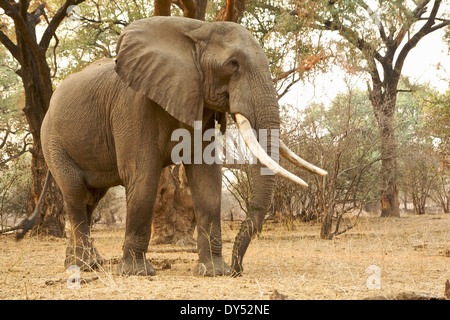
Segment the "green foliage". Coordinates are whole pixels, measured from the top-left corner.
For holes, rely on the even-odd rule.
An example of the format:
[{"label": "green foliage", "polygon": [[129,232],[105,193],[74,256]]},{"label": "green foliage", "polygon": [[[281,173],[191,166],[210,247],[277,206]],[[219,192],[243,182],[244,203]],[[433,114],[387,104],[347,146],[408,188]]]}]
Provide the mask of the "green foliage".
[{"label": "green foliage", "polygon": [[118,37],[124,27],[135,20],[150,17],[153,13],[153,1],[136,0],[132,2],[122,1],[99,0],[97,1],[88,1],[84,2],[78,6],[80,14],[75,17],[75,21],[70,22],[66,19],[57,32],[58,42],[54,41],[53,44],[55,49],[48,52],[48,61],[55,74],[54,84],[55,86],[66,77],[72,73],[80,70],[93,61],[103,58],[111,58],[115,56],[115,49]]},{"label": "green foliage", "polygon": [[31,173],[29,169],[30,157],[24,155],[21,157],[9,162],[7,167],[4,166],[0,172],[0,229],[10,226],[16,225],[18,219],[27,214],[28,210],[27,203],[30,191],[31,181]]},{"label": "green foliage", "polygon": [[410,86],[404,82],[403,86],[412,87],[412,92],[401,93],[397,101],[397,131],[399,162],[400,167],[399,182],[404,198],[412,201],[416,213],[421,214],[425,213],[426,200],[431,196],[444,211],[448,211],[448,203],[445,199],[449,197],[448,188],[448,169],[445,164],[446,158],[450,151],[449,138],[450,109],[448,92],[442,94],[425,85]]},{"label": "green foliage", "polygon": [[444,40],[448,47],[447,49],[447,53],[450,54],[450,26],[445,29]]},{"label": "green foliage", "polygon": [[432,138],[437,139],[437,149],[443,154],[450,154],[450,90],[443,93],[427,91],[426,94],[420,97],[423,110],[422,120],[423,128],[423,133],[427,132]]},{"label": "green foliage", "polygon": [[4,122],[6,118],[10,118],[13,115],[17,115],[19,112],[16,105],[20,95],[23,92],[20,88],[21,84],[19,78],[15,72],[18,67],[14,60],[6,53],[6,49],[2,46],[0,46],[0,98],[1,96],[0,105],[0,121]]},{"label": "green foliage", "polygon": [[[373,67],[368,59],[375,52],[385,55],[387,48],[381,36],[380,20],[387,37],[394,39],[404,30],[413,33],[416,29],[412,12],[419,1],[367,1],[373,7],[369,10],[364,1],[294,0],[264,0],[260,1],[247,1],[247,7],[239,22],[250,30],[266,52],[279,96],[283,95],[295,83],[309,76],[314,77],[316,72],[327,71],[337,63],[348,73],[366,71]],[[370,202],[377,198],[378,175],[380,154],[378,150],[379,134],[367,94],[361,91],[354,91],[335,97],[330,106],[312,104],[305,110],[295,110],[288,106],[283,106],[283,120],[286,139],[295,150],[309,161],[325,168],[330,173],[326,184],[311,175],[306,177],[312,188],[306,191],[279,181],[276,197],[277,201],[293,214],[306,210],[317,216],[333,201],[337,202],[356,198],[359,203]],[[67,76],[97,59],[114,57],[117,39],[124,27],[133,21],[153,15],[153,1],[95,0],[79,4],[81,18],[73,28],[67,21],[62,23],[47,53],[47,60],[52,70],[54,87]],[[449,153],[450,93],[437,93],[424,86],[413,86],[404,78],[399,87],[414,91],[397,94],[396,132],[401,158],[401,177],[411,176],[421,168],[430,168],[430,175],[438,169],[436,162],[440,155]],[[23,92],[20,81],[15,72],[19,67],[7,53],[4,47],[0,45],[0,146],[8,128],[12,131],[0,151],[0,190],[4,190],[11,181],[22,181],[16,186],[7,188],[16,192],[28,182],[24,162],[15,159],[31,142],[27,136],[27,125],[21,110],[23,106]],[[213,21],[225,1],[208,1],[206,20]],[[64,1],[52,0],[47,3],[47,14],[50,18]],[[419,156],[423,154],[437,156],[432,163],[424,163],[427,159]],[[182,16],[181,9],[172,4],[172,15]],[[11,34],[10,26],[0,20],[2,31]],[[286,163],[282,164],[303,177],[305,171],[300,171]],[[444,40],[448,42],[450,32],[448,26]],[[361,50],[361,40],[367,45],[365,50]],[[14,177],[23,172],[23,180]],[[328,30],[340,36],[329,36]]]},{"label": "green foliage", "polygon": [[0,228],[13,225],[16,218],[27,213],[27,202],[30,186],[29,157],[25,156],[28,147],[31,143],[31,138],[28,133],[26,120],[21,110],[23,107],[23,90],[21,82],[14,70],[17,70],[17,65],[11,57],[6,54],[4,47],[0,47]]},{"label": "green foliage", "polygon": [[292,85],[305,78],[306,75],[316,70],[325,70],[328,54],[326,48],[320,40],[320,32],[316,32],[303,28],[303,21],[297,18],[293,12],[293,6],[289,3],[285,1],[249,1],[240,23],[250,30],[265,51],[268,58],[279,97],[283,96]]},{"label": "green foliage", "polygon": [[[299,215],[306,219],[316,219],[331,210],[337,218],[349,208],[355,206],[359,208],[379,202],[378,186],[381,182],[379,172],[381,165],[380,143],[379,132],[372,109],[372,106],[365,91],[351,90],[347,93],[338,95],[329,106],[322,104],[311,104],[304,110],[296,110],[289,106],[284,106],[282,110],[283,138],[296,153],[328,171],[326,181],[304,172],[283,160],[282,165],[306,180],[311,187],[303,190],[278,178],[275,199],[276,209],[289,219],[294,215]],[[449,118],[448,92],[442,95],[424,84],[413,84],[405,77],[400,83],[400,87],[406,91],[398,93],[396,113],[396,136],[398,144],[398,180],[402,195],[413,201],[417,213],[424,213],[426,200],[431,196],[443,209],[448,211],[448,169],[443,166],[448,149],[450,116]]]},{"label": "green foliage", "polygon": [[328,171],[328,176],[324,179],[308,174],[283,160],[282,165],[306,180],[310,187],[306,189],[302,189],[280,179],[277,180],[277,188],[275,196],[275,205],[278,211],[285,215],[292,216],[298,215],[307,220],[323,217],[325,212],[331,212],[333,217],[338,217],[349,210],[361,209],[364,205],[373,202],[377,196],[378,175],[380,155],[377,149],[379,139],[371,104],[365,92],[353,89],[346,94],[339,94],[328,107],[323,104],[311,104],[304,110],[295,110],[285,106],[282,118],[284,139],[295,153]]},{"label": "green foliage", "polygon": [[450,141],[450,91],[443,93],[437,91],[424,84],[416,85],[409,84],[407,79],[403,79],[400,85],[410,89],[410,92],[399,92],[397,99],[396,121],[398,129],[397,136],[400,148],[404,147],[408,148],[410,144],[423,144],[433,148],[433,152],[447,155],[450,151],[449,139]]},{"label": "green foliage", "polygon": [[31,143],[31,138],[28,133],[28,127],[24,116],[21,110],[24,106],[24,100],[22,84],[19,78],[15,72],[17,65],[11,57],[4,52],[4,48],[0,46],[0,137],[0,170],[8,169],[8,162],[13,160],[26,152],[28,147]]}]

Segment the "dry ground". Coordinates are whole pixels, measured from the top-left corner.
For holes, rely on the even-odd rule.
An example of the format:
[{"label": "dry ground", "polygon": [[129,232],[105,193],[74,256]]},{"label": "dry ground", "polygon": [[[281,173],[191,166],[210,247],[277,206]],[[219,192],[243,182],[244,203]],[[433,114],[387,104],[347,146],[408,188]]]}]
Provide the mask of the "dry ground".
[{"label": "dry ground", "polygon": [[[157,275],[153,277],[124,277],[116,275],[107,264],[103,270],[81,273],[81,278],[87,280],[79,289],[68,289],[67,284],[68,272],[63,268],[66,240],[49,237],[27,238],[21,242],[15,242],[12,235],[0,236],[0,299],[269,299],[274,289],[292,299],[360,299],[377,295],[388,295],[411,291],[443,297],[445,281],[450,278],[450,215],[439,215],[410,216],[399,218],[361,218],[355,228],[331,240],[320,240],[318,224],[296,222],[292,231],[281,224],[267,223],[263,234],[252,242],[244,260],[244,275],[238,278],[227,277],[205,278],[193,274],[197,260],[196,253],[183,251],[163,252],[173,248],[168,246],[151,246],[152,251],[148,255],[157,269]],[[120,257],[124,231],[120,229],[93,230],[96,246],[104,258],[113,260]],[[235,223],[223,223],[224,255],[229,263],[231,254],[232,242],[239,226]],[[380,289],[367,289],[367,279],[372,275],[365,270],[372,265],[380,267]]]}]

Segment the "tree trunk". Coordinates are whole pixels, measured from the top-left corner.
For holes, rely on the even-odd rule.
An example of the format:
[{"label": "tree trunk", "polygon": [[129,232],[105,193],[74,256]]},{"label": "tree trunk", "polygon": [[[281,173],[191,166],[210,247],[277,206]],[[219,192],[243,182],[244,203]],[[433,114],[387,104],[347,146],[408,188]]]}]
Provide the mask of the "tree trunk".
[{"label": "tree trunk", "polygon": [[390,118],[386,118],[384,124],[380,125],[382,166],[381,173],[382,178],[381,195],[381,202],[382,208],[381,215],[382,217],[393,216],[400,217],[399,208],[397,177],[396,139],[394,133],[393,116]]},{"label": "tree trunk", "polygon": [[184,168],[185,167],[181,165],[166,167],[161,174],[154,210],[154,214],[152,228],[152,233],[151,244],[172,244],[186,246],[195,246],[196,242],[193,236],[196,224],[195,222],[194,207],[190,190],[188,186]]},{"label": "tree trunk", "polygon": [[[40,215],[34,229],[35,232],[58,237],[65,237],[65,219],[63,199],[60,189],[52,177],[45,194],[40,210]],[[29,212],[33,212],[40,195],[42,191],[47,171],[47,166],[44,159],[40,143],[35,140],[34,145],[38,147],[33,148],[31,169],[32,177],[32,181],[30,197],[28,203]]]},{"label": "tree trunk", "polygon": [[[381,217],[387,217],[389,216],[400,217],[399,208],[397,177],[397,144],[395,134],[395,109],[397,89],[396,84],[389,84],[384,86],[384,92],[379,88],[375,87],[369,94],[377,121],[380,134],[380,147],[382,160],[381,177],[381,187],[380,191],[382,212],[381,210]],[[389,81],[386,78],[385,82]]]},{"label": "tree trunk", "polygon": [[[27,119],[33,139],[33,147],[29,150],[32,155],[31,171],[32,187],[28,202],[29,212],[33,212],[42,190],[42,183],[45,179],[47,170],[40,142],[40,131],[43,119],[48,109],[51,96],[53,91],[49,65],[46,59],[46,53],[58,27],[66,16],[70,5],[79,4],[85,0],[66,0],[59,9],[54,11],[53,17],[49,19],[45,11],[47,7],[46,3],[34,4],[30,13],[30,1],[8,1],[0,0],[0,6],[5,14],[13,20],[16,44],[0,29],[0,41],[20,65],[20,69],[15,72],[21,77],[25,93],[25,106],[23,110]],[[48,234],[60,237],[64,235],[65,219],[63,213],[63,203],[61,193],[55,183],[51,181],[41,208],[41,214],[35,229]],[[43,16],[48,23],[47,27],[39,28],[40,38],[38,42],[36,32],[36,27],[42,20]]]},{"label": "tree trunk", "polygon": [[332,208],[326,208],[323,212],[320,234],[320,238],[326,240],[331,240],[332,236],[329,235],[331,235],[332,225],[332,221],[333,213]]},{"label": "tree trunk", "polygon": [[[40,134],[41,125],[48,108],[51,96],[53,91],[51,82],[50,71],[44,55],[37,57],[30,49],[26,42],[18,32],[17,36],[20,53],[20,59],[21,69],[17,72],[22,79],[25,92],[25,106],[23,110],[25,114],[33,140],[33,148],[29,149],[32,155],[31,168],[31,174],[32,182],[30,196],[28,202],[29,213],[33,212],[40,195],[42,191],[47,171],[47,166],[43,154],[41,145]],[[40,216],[34,228],[36,232],[59,237],[65,237],[65,216],[63,210],[63,202],[62,195],[53,178],[46,192],[45,197],[40,210]]]}]

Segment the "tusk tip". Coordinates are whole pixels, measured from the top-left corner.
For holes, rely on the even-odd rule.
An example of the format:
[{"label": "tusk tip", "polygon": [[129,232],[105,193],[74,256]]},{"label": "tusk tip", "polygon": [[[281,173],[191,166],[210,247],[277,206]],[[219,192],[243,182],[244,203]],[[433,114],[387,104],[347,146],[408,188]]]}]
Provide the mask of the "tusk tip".
[{"label": "tusk tip", "polygon": [[297,179],[293,180],[292,181],[301,186],[307,188],[309,188],[309,185],[303,180],[297,177],[295,178]]}]

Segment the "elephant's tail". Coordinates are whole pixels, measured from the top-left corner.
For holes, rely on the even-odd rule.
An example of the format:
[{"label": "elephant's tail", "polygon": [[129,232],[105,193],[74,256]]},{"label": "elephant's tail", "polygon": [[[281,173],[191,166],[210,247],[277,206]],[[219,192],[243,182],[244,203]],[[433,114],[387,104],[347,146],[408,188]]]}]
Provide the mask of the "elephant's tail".
[{"label": "elephant's tail", "polygon": [[44,197],[45,194],[52,176],[50,170],[48,170],[47,173],[44,186],[37,203],[35,207],[34,212],[29,216],[18,224],[14,229],[19,231],[16,234],[16,240],[21,240],[30,229],[33,228],[37,221],[40,214],[40,210]]}]

